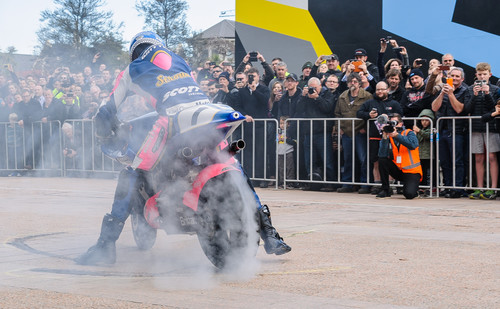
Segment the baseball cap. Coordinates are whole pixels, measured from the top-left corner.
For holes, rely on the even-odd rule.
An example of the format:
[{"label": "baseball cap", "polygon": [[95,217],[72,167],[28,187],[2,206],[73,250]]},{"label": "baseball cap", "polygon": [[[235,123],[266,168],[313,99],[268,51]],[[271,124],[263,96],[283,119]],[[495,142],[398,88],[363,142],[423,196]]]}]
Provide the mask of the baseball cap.
[{"label": "baseball cap", "polygon": [[354,55],[355,56],[367,56],[367,54],[366,50],[362,48],[359,48],[355,50]]},{"label": "baseball cap", "polygon": [[291,78],[295,81],[298,81],[298,79],[297,75],[293,73],[289,73],[289,75],[285,77],[287,78],[285,79]]}]

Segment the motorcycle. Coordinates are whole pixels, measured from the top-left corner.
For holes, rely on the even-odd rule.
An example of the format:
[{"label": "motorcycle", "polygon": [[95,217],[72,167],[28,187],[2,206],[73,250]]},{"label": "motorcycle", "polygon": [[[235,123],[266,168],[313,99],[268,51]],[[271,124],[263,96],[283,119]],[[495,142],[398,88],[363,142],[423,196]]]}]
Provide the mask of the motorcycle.
[{"label": "motorcycle", "polygon": [[[219,268],[242,265],[247,261],[254,258],[258,247],[257,207],[254,193],[249,186],[241,168],[234,157],[244,146],[244,140],[229,142],[232,133],[246,119],[243,115],[226,105],[205,104],[199,105],[175,106],[167,115],[169,119],[168,130],[161,132],[154,149],[162,152],[160,162],[150,171],[141,171],[143,180],[139,184],[140,197],[134,203],[131,212],[132,231],[137,247],[142,250],[152,249],[156,239],[157,230],[162,229],[168,234],[184,233],[197,235],[201,248],[212,264]],[[128,165],[138,152],[146,136],[158,118],[158,114],[154,112],[122,124],[119,131],[126,131],[125,138],[119,138],[121,146],[102,147],[103,153]],[[162,134],[169,134],[168,139],[163,138]],[[161,142],[167,140],[166,145]]]}]

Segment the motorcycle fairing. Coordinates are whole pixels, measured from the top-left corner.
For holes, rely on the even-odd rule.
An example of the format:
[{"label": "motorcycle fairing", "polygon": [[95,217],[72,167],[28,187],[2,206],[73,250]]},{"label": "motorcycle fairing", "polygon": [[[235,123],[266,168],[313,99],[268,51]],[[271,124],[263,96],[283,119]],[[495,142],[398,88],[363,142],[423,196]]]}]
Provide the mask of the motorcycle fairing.
[{"label": "motorcycle fairing", "polygon": [[184,194],[183,200],[183,204],[188,207],[197,212],[199,200],[200,194],[204,186],[210,179],[222,174],[230,171],[234,171],[241,172],[237,167],[231,164],[227,163],[218,163],[209,166],[202,170],[197,176],[194,182],[193,181],[192,189]]}]

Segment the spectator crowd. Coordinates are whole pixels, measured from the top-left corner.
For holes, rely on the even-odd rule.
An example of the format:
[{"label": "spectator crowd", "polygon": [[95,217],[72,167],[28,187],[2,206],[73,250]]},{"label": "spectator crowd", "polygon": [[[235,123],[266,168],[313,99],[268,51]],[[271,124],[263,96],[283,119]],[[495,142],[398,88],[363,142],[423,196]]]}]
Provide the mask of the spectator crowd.
[{"label": "spectator crowd", "polygon": [[[422,170],[420,185],[436,185],[437,175],[443,173],[439,180],[447,188],[439,194],[449,198],[469,197],[475,199],[496,199],[499,173],[497,154],[500,150],[500,94],[498,85],[491,84],[491,66],[486,62],[477,63],[473,84],[467,86],[463,69],[455,65],[453,55],[445,54],[439,59],[422,59],[417,57],[410,61],[409,51],[392,38],[381,38],[378,55],[369,55],[362,47],[354,50],[351,59],[340,59],[336,54],[322,55],[315,59],[305,59],[301,72],[290,72],[284,59],[275,56],[269,63],[260,52],[248,53],[236,67],[227,62],[218,63],[207,61],[192,71],[193,76],[212,103],[229,105],[243,114],[247,119],[240,133],[248,145],[243,154],[243,166],[258,187],[268,187],[269,181],[260,179],[275,179],[283,186],[283,175],[286,171],[287,185],[306,189],[373,194],[383,197],[391,194],[380,195],[380,186],[381,180],[379,150],[383,134],[378,124],[382,116],[402,120],[402,126],[416,134]],[[109,96],[120,70],[111,70],[101,63],[97,54],[92,63],[81,72],[71,72],[68,67],[60,67],[48,76],[18,78],[11,66],[7,68],[7,75],[0,75],[0,123],[4,123],[0,145],[35,145],[31,151],[36,152],[38,146],[29,139],[38,133],[31,127],[34,122],[49,123],[57,120],[61,125],[68,119],[92,119],[101,101]],[[122,111],[122,119],[126,120],[148,112],[149,108],[143,99],[137,98]],[[32,155],[26,155],[22,166],[5,163],[0,168],[17,169],[33,168]],[[76,157],[81,150],[61,146],[65,157]],[[435,158],[438,149],[440,170],[431,173],[431,158]],[[64,130],[70,144],[78,144],[67,124]],[[476,189],[467,191],[463,189],[470,181]],[[17,140],[23,128],[26,136],[23,141]],[[328,183],[313,184],[307,180],[328,181]],[[439,133],[439,150],[436,146],[435,133]],[[439,132],[436,132],[436,121],[443,117],[439,123]],[[430,195],[428,191],[420,189],[419,194]],[[469,175],[469,166],[473,166],[473,173]],[[469,151],[473,154],[469,163]]]}]

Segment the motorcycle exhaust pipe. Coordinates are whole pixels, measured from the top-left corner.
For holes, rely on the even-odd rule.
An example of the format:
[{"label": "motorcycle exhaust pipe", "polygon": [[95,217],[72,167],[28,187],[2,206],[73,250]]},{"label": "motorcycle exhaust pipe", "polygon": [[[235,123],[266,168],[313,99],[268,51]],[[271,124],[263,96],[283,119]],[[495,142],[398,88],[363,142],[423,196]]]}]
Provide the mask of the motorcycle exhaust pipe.
[{"label": "motorcycle exhaust pipe", "polygon": [[192,159],[194,157],[194,153],[192,149],[188,147],[185,147],[178,150],[178,157],[189,159]]},{"label": "motorcycle exhaust pipe", "polygon": [[245,148],[246,143],[245,142],[243,139],[239,139],[239,140],[232,142],[229,147],[229,151],[233,153],[237,153]]}]

